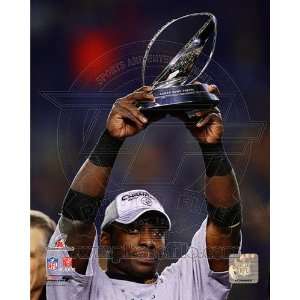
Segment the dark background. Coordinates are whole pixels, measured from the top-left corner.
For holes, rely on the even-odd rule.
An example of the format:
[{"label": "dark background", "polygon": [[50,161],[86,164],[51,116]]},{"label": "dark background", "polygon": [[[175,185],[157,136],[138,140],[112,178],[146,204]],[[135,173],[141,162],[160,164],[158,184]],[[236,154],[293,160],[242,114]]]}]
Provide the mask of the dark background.
[{"label": "dark background", "polygon": [[[229,124],[235,123],[234,137],[226,137],[227,148],[239,180],[244,209],[243,252],[258,253],[260,265],[259,283],[254,285],[234,285],[229,299],[269,299],[269,5],[268,1],[134,1],[109,0],[105,1],[85,0],[76,1],[52,0],[37,1],[31,0],[31,208],[43,211],[57,221],[62,200],[74,175],[104,126],[107,109],[72,109],[64,110],[49,100],[42,91],[68,91],[112,91],[122,93],[128,92],[140,85],[140,64],[130,78],[136,78],[118,89],[118,85],[124,78],[112,79],[112,84],[105,89],[98,87],[93,80],[109,66],[134,52],[146,47],[145,41],[149,40],[162,25],[171,19],[193,12],[208,11],[216,15],[218,22],[218,37],[214,60],[227,72],[228,82],[217,74],[219,69],[212,65],[208,71],[223,93],[228,86],[228,92],[239,93],[234,107],[224,121]],[[201,157],[193,155],[182,161],[186,152],[198,153],[197,146],[177,121],[168,119],[158,123],[159,130],[155,127],[147,128],[147,137],[140,135],[127,142],[123,153],[118,160],[111,179],[107,195],[100,210],[99,223],[105,206],[118,192],[139,187],[146,188],[161,200],[174,223],[172,232],[169,237],[170,242],[189,242],[204,218],[202,184],[203,167]],[[249,123],[258,125],[259,132],[253,140],[246,129]],[[93,129],[87,144],[85,138],[89,129],[91,117],[95,120]],[[104,55],[109,50],[129,44],[123,51],[112,51],[113,55]],[[88,69],[73,85],[75,79],[91,62],[94,67]],[[116,98],[112,97],[102,101],[109,107]],[[55,95],[59,103],[66,100]],[[72,103],[80,101],[71,99]]]}]

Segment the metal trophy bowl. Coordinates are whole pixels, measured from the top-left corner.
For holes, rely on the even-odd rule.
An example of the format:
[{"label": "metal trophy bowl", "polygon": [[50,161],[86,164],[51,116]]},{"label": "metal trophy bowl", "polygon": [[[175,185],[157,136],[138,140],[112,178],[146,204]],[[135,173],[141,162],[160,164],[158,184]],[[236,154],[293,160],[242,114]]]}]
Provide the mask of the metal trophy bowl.
[{"label": "metal trophy bowl", "polygon": [[[207,92],[204,85],[195,82],[202,74],[208,65],[212,57],[215,47],[217,32],[217,22],[215,16],[209,13],[194,13],[172,20],[163,26],[154,36],[148,45],[143,59],[142,70],[142,77],[143,85],[145,85],[145,77],[146,67],[150,50],[157,39],[167,28],[176,22],[188,18],[200,16],[204,16],[206,20],[201,27],[189,40],[173,58],[156,78],[152,84],[155,103],[142,102],[140,109],[147,114],[158,111],[162,111],[167,112],[173,110],[182,110],[187,112],[195,110],[207,109],[215,107],[219,103],[219,98],[215,95]],[[201,54],[209,39],[212,45],[210,53],[201,71],[193,78],[191,78],[191,71],[194,65]]]}]

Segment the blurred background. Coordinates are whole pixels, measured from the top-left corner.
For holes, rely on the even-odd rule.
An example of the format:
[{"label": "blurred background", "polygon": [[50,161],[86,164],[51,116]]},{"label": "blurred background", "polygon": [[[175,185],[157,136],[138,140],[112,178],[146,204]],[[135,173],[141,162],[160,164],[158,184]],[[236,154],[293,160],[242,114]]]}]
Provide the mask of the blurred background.
[{"label": "blurred background", "polygon": [[[213,60],[201,78],[203,82],[213,82],[218,85],[223,95],[220,107],[225,121],[225,145],[237,174],[240,186],[244,210],[243,253],[257,253],[259,257],[259,283],[251,285],[234,285],[229,299],[269,299],[269,50],[269,1],[207,1],[185,1],[95,0],[47,0],[41,1],[31,0],[31,208],[43,211],[56,221],[65,194],[73,177],[93,146],[104,127],[107,114],[116,97],[130,92],[141,85],[141,60],[147,44],[157,30],[169,20],[193,12],[212,12],[218,19],[218,38]],[[169,117],[154,124],[138,135],[126,141],[114,168],[107,193],[98,215],[98,223],[100,223],[106,206],[118,192],[136,188],[146,188],[160,199],[173,221],[173,229],[168,238],[168,244],[189,243],[206,215],[203,193],[203,163],[197,144],[178,120]],[[150,65],[152,72],[166,64],[176,52],[178,45],[172,44],[173,40],[158,41],[156,52],[151,57]],[[161,263],[161,269],[173,260]],[[151,81],[151,74],[147,79]]]}]

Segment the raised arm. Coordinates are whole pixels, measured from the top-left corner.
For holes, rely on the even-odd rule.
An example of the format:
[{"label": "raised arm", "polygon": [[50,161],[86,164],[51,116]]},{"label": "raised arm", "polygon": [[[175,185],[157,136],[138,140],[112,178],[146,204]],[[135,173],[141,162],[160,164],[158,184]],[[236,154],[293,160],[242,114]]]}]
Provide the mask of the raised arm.
[{"label": "raised arm", "polygon": [[[197,112],[193,119],[184,118],[186,125],[198,142],[202,151],[206,171],[205,184],[205,195],[207,203],[208,217],[206,236],[207,251],[210,268],[214,271],[220,272],[228,270],[228,258],[231,253],[237,253],[240,242],[241,214],[240,195],[236,177],[223,147],[222,139],[224,128],[220,110],[216,108],[205,112]],[[217,87],[213,85],[207,87],[209,92],[219,94]]]},{"label": "raised arm", "polygon": [[[206,240],[207,246],[207,252],[210,266],[212,270],[220,272],[228,270],[228,258],[230,254],[238,252],[240,241],[241,215],[240,196],[238,185],[234,171],[231,166],[224,149],[221,141],[215,144],[201,144],[204,159],[206,168],[205,189],[205,194],[207,203],[208,217]],[[217,124],[220,119],[220,113],[215,116],[210,117],[211,122]]]},{"label": "raised arm", "polygon": [[84,163],[78,172],[71,185],[64,200],[62,210],[62,216],[59,222],[59,226],[60,232],[66,235],[66,245],[75,249],[68,252],[73,259],[73,266],[78,273],[85,273],[91,248],[94,240],[96,231],[94,223],[100,202],[104,195],[114,162],[125,138],[134,135],[143,129],[149,121],[144,116],[137,108],[136,103],[139,101],[155,101],[150,87],[143,87],[122,98],[118,99],[113,106],[106,123],[106,127],[89,157]]}]

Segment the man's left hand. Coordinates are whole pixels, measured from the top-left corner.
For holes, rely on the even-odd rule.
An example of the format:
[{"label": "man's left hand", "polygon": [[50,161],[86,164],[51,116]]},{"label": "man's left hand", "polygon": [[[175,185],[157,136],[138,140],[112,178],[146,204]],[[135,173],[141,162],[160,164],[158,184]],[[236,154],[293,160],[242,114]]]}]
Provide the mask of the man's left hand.
[{"label": "man's left hand", "polygon": [[[195,138],[201,143],[208,144],[212,144],[220,142],[224,131],[224,127],[222,117],[219,109],[216,107],[209,110],[205,110],[197,111],[189,118],[185,112],[172,114],[182,120]],[[217,86],[213,85],[203,85],[207,87],[207,91],[216,95],[220,94]]]}]

